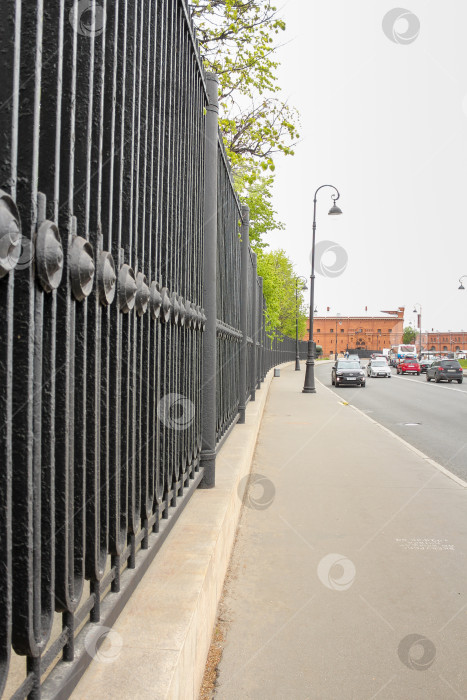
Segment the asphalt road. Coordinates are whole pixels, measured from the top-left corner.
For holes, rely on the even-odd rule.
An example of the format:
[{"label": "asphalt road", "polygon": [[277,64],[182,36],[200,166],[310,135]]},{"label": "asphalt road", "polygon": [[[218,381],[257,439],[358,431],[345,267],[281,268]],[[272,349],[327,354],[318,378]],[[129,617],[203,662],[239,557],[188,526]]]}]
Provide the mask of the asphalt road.
[{"label": "asphalt road", "polygon": [[316,377],[344,400],[366,413],[373,419],[388,428],[453,473],[467,481],[467,376],[462,384],[442,382],[438,384],[426,381],[425,375],[397,375],[394,368],[392,378],[366,378],[366,387],[340,387],[336,388],[331,385],[331,363],[324,365],[316,365]]}]

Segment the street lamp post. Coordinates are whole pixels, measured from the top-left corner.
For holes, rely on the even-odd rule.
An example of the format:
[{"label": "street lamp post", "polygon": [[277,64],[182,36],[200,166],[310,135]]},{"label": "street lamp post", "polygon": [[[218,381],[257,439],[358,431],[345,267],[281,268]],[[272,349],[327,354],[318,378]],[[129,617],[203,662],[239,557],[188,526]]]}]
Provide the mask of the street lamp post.
[{"label": "street lamp post", "polygon": [[334,185],[322,185],[315,191],[314,198],[313,229],[312,227],[312,261],[310,281],[310,302],[309,325],[309,336],[307,352],[306,370],[304,386],[302,392],[305,393],[316,393],[314,374],[314,367],[315,363],[314,358],[313,325],[314,315],[314,289],[315,273],[314,269],[315,263],[315,249],[316,227],[317,193],[322,189],[326,187],[332,188],[335,192],[331,197],[333,203],[331,208],[328,213],[330,215],[341,215],[343,211],[335,204],[341,195]]},{"label": "street lamp post", "polygon": [[[419,353],[421,356],[422,348],[422,307],[420,303],[415,303],[413,313],[418,313],[418,324],[420,333],[419,340]],[[417,305],[420,309],[419,314],[417,311]]]},{"label": "street lamp post", "polygon": [[337,361],[338,351],[338,344],[337,327],[339,323],[340,327],[342,325],[342,321],[338,321],[337,317],[336,319],[335,330],[335,358]]},{"label": "street lamp post", "polygon": [[[461,290],[465,290],[465,288],[462,283],[462,279],[466,278],[467,276],[467,275],[462,275],[459,279],[459,284],[460,282],[458,289]],[[462,343],[464,346],[464,336],[462,336]],[[463,347],[462,350],[464,349]]]},{"label": "street lamp post", "polygon": [[306,285],[306,278],[301,276],[295,278],[296,304],[296,352],[295,371],[300,371],[299,352],[298,326],[299,309],[298,304],[298,293],[299,289],[298,284],[301,283],[300,291],[304,291],[308,289]]}]

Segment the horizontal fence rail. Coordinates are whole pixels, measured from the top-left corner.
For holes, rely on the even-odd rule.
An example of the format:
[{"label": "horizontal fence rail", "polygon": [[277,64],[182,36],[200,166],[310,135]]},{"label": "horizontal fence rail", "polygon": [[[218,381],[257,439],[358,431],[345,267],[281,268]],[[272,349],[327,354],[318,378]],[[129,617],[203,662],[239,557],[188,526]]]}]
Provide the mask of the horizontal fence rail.
[{"label": "horizontal fence rail", "polygon": [[[214,78],[205,75],[185,0],[17,0],[8,0],[0,34],[3,74],[0,83],[0,507],[0,696],[35,699],[68,697],[196,487],[214,485],[215,455],[272,366],[295,359],[295,340],[266,334],[264,298],[248,236],[248,209],[239,205],[222,141],[218,136]],[[300,356],[305,357],[306,343],[300,343]]]}]

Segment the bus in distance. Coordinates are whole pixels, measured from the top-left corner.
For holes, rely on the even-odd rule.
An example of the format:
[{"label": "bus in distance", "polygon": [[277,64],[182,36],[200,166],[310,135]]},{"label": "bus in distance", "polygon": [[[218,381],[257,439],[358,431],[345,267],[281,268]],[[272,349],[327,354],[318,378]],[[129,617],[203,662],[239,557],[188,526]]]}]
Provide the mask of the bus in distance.
[{"label": "bus in distance", "polygon": [[408,356],[417,356],[417,350],[415,345],[411,344],[402,344],[391,347],[393,357],[395,355],[398,359],[402,359]]}]

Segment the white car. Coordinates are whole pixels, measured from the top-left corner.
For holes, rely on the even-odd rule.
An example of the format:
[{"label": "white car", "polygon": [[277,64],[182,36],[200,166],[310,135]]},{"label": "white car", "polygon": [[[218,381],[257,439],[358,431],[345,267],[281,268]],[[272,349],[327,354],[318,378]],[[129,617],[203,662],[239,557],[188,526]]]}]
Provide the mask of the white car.
[{"label": "white car", "polygon": [[367,375],[370,377],[391,377],[392,375],[391,368],[388,364],[385,359],[375,358],[368,363],[367,368]]}]

